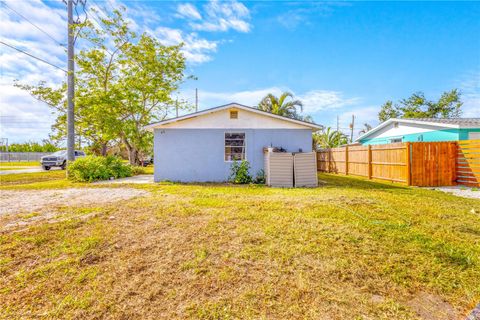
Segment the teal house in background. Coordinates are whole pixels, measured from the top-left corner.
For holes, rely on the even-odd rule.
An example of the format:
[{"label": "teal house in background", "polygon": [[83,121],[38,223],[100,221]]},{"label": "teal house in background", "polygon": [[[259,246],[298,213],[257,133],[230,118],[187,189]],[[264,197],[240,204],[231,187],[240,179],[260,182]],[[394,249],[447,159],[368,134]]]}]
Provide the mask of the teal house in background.
[{"label": "teal house in background", "polygon": [[470,140],[480,139],[480,118],[448,118],[450,119],[436,118],[402,119],[393,118],[386,121],[357,138],[356,142],[366,145],[372,144],[384,144],[400,142],[430,142],[447,141]]}]

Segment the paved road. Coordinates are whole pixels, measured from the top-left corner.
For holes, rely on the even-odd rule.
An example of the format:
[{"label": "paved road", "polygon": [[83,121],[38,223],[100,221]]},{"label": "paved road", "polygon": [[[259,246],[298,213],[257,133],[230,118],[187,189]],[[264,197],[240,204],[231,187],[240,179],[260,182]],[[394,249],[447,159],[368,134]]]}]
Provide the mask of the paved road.
[{"label": "paved road", "polygon": [[[4,170],[0,169],[0,175],[13,174],[34,173],[38,172],[42,172],[46,171],[44,170],[40,167],[24,167],[24,169],[20,169],[19,166],[17,170],[17,168],[14,170]],[[59,168],[51,168],[51,170],[62,170]]]},{"label": "paved road", "polygon": [[143,175],[138,175],[130,177],[117,179],[113,180],[98,181],[94,183],[96,184],[122,184],[126,183],[139,184],[149,184],[154,183],[153,178],[153,174],[141,174]]}]

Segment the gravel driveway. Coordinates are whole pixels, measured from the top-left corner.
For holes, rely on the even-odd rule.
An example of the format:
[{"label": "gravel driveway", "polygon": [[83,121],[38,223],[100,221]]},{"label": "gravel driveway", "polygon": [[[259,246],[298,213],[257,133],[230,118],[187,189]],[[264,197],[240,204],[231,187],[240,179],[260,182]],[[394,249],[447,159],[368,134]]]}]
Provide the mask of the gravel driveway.
[{"label": "gravel driveway", "polygon": [[448,186],[444,187],[436,187],[433,189],[437,190],[455,195],[460,197],[469,198],[480,199],[480,189],[478,188],[472,188],[464,186]]}]

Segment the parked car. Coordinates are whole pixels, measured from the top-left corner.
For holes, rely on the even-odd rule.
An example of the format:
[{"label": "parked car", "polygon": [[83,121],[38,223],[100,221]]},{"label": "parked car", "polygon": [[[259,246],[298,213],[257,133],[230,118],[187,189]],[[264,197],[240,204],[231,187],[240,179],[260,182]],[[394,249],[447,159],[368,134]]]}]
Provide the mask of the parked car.
[{"label": "parked car", "polygon": [[[65,150],[60,150],[50,155],[44,156],[41,159],[41,164],[44,170],[50,170],[51,167],[59,167],[63,170],[67,169],[66,168],[67,151]],[[75,150],[75,159],[83,157],[85,157],[85,153],[82,151]]]},{"label": "parked car", "polygon": [[153,156],[148,156],[144,158],[141,161],[141,165],[144,167],[149,166],[147,165],[153,164]]}]

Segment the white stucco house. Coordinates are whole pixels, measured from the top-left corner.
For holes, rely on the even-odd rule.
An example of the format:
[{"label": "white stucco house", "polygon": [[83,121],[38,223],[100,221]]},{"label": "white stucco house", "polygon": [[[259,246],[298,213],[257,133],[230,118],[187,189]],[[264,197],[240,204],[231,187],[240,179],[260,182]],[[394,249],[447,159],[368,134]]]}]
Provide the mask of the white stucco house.
[{"label": "white stucco house", "polygon": [[312,152],[312,131],[321,130],[322,126],[265,112],[258,109],[235,103],[225,105],[150,124],[144,128],[154,133],[154,178],[156,182],[165,180],[187,182],[219,182],[228,180],[231,165],[234,160],[248,160],[251,166],[251,174],[254,175],[264,167],[263,148],[271,146],[282,148],[290,152]]}]

